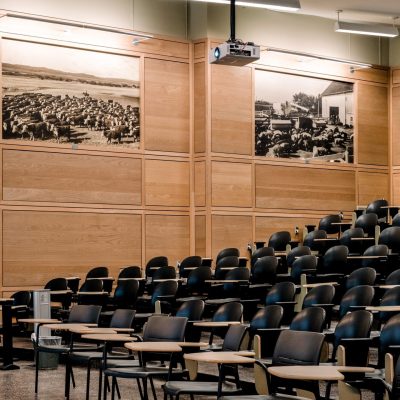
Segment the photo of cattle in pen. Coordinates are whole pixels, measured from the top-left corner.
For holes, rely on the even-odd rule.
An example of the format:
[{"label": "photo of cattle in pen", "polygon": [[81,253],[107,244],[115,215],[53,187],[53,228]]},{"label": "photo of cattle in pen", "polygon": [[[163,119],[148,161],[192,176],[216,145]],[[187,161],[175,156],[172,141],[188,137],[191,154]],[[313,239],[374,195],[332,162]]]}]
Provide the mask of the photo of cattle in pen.
[{"label": "photo of cattle in pen", "polygon": [[2,139],[8,139],[78,145],[113,146],[137,149],[140,143],[140,101],[139,58],[49,45],[9,40],[3,40],[2,49]]},{"label": "photo of cattle in pen", "polygon": [[353,162],[353,127],[354,123],[353,108],[353,83],[334,81],[266,71],[256,69],[255,74],[255,154],[259,156],[300,159],[304,161],[317,160],[332,162]]}]

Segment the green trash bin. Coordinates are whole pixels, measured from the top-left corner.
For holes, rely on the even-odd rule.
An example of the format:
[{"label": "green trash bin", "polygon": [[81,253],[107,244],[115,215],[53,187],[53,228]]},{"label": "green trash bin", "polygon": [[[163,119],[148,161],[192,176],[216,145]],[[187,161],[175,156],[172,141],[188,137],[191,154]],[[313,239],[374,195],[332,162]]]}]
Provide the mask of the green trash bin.
[{"label": "green trash bin", "polygon": [[[55,353],[39,352],[39,369],[57,369],[59,362],[59,354]],[[53,347],[51,346],[57,347],[61,345],[61,336],[39,336],[39,346]]]}]

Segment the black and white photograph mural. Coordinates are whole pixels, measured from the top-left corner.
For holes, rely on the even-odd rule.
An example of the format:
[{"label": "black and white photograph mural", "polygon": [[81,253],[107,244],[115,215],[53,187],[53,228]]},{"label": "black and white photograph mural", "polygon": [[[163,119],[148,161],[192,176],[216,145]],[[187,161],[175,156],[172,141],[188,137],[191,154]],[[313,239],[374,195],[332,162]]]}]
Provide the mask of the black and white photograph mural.
[{"label": "black and white photograph mural", "polygon": [[1,52],[2,62],[2,139],[14,139],[101,146],[109,145],[130,148],[139,148],[140,138],[140,101],[139,58],[49,45],[10,40],[3,40]]},{"label": "black and white photograph mural", "polygon": [[334,162],[353,162],[353,83],[327,80],[260,70],[255,70],[255,154],[259,156],[302,159],[306,161],[312,159]]}]

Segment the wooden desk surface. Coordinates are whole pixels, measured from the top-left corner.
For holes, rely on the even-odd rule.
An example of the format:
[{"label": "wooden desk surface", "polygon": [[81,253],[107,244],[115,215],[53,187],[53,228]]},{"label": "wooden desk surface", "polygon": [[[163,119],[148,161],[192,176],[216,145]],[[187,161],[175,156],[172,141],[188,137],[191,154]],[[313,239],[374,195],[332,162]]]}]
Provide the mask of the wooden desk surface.
[{"label": "wooden desk surface", "polygon": [[98,325],[96,324],[92,324],[72,323],[59,323],[59,320],[58,323],[52,323],[44,325],[43,326],[43,327],[48,328],[52,330],[66,331],[70,331],[72,329],[84,328],[89,327],[95,327]]},{"label": "wooden desk surface", "polygon": [[220,284],[229,283],[235,283],[246,282],[250,282],[247,280],[237,280],[233,279],[219,280],[213,279],[215,280],[206,280],[203,282],[210,283]]},{"label": "wooden desk surface", "polygon": [[380,289],[392,289],[396,287],[400,286],[400,284],[391,284],[393,285],[387,284],[389,285],[374,285],[374,287],[376,287]]},{"label": "wooden desk surface", "polygon": [[125,347],[130,350],[141,352],[182,352],[182,347],[176,342],[135,342],[131,343],[125,343]]},{"label": "wooden desk surface", "polygon": [[147,279],[144,277],[136,277],[134,278],[118,278],[118,281],[123,281],[134,280],[143,281]]},{"label": "wooden desk surface", "polygon": [[86,280],[104,280],[113,281],[116,279],[113,277],[92,277],[90,278],[86,278]]},{"label": "wooden desk surface", "polygon": [[71,327],[69,330],[70,332],[80,334],[92,334],[90,333],[97,334],[115,334],[118,332],[114,329],[110,328],[105,328],[99,327],[101,328],[95,327],[88,327],[82,326],[80,327]]},{"label": "wooden desk surface", "polygon": [[110,341],[115,342],[126,342],[133,341],[137,340],[137,339],[133,337],[126,334],[119,334],[113,333],[115,334],[85,334],[81,336],[83,337],[81,338],[95,341],[108,342]]},{"label": "wooden desk surface", "polygon": [[388,205],[390,206],[382,206],[379,208],[386,209],[395,209],[400,208],[400,206]]},{"label": "wooden desk surface", "polygon": [[331,285],[333,286],[338,285],[338,282],[321,282],[317,283],[307,284],[301,285],[301,287],[308,288],[312,288],[317,287],[323,285]]},{"label": "wooden desk surface", "polygon": [[59,324],[60,322],[60,320],[55,319],[37,318],[21,318],[23,319],[18,319],[18,322],[25,323],[29,323],[36,324],[34,323],[41,324]]},{"label": "wooden desk surface", "polygon": [[344,378],[343,374],[339,372],[337,366],[277,366],[273,367],[269,367],[268,370],[269,373],[280,378],[286,379],[305,380],[317,380],[330,381],[343,380]]},{"label": "wooden desk surface", "polygon": [[238,325],[242,322],[238,321],[222,321],[218,322],[214,321],[200,321],[198,322],[194,322],[193,324],[194,326],[203,327],[226,327],[232,325]]},{"label": "wooden desk surface", "polygon": [[312,240],[315,241],[320,242],[329,241],[339,241],[339,239],[337,238],[316,238]]},{"label": "wooden desk surface", "polygon": [[233,364],[254,363],[255,359],[251,357],[245,357],[240,355],[236,352],[227,352],[221,351],[223,352],[207,352],[193,353],[185,354],[184,358],[188,360],[200,362],[205,362],[209,363],[222,364],[226,363]]},{"label": "wooden desk surface", "polygon": [[77,295],[89,296],[91,295],[95,296],[93,295],[108,295],[108,292],[104,291],[98,292],[92,291],[94,292],[77,292]]},{"label": "wooden desk surface", "polygon": [[331,225],[352,225],[352,221],[342,221],[340,222],[332,222]]},{"label": "wooden desk surface", "polygon": [[55,291],[51,290],[50,293],[52,295],[64,295],[68,294],[73,293],[71,289],[70,291],[69,289],[67,290],[53,290]]},{"label": "wooden desk surface", "polygon": [[353,237],[349,239],[352,241],[375,241],[375,238],[371,237]]},{"label": "wooden desk surface", "polygon": [[346,258],[351,259],[381,259],[388,258],[385,256],[379,256],[375,255],[365,256],[362,255],[358,256],[349,256]]},{"label": "wooden desk surface", "polygon": [[400,312],[400,305],[396,306],[371,306],[364,308],[368,311],[388,312]]}]

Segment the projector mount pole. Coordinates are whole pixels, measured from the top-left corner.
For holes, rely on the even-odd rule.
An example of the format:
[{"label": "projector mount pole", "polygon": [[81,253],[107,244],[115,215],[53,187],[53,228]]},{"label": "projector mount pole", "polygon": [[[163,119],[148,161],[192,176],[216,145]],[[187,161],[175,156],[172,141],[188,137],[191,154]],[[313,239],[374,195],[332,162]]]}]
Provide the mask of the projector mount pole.
[{"label": "projector mount pole", "polygon": [[235,9],[235,0],[231,0],[230,5],[230,37],[229,41],[234,43],[235,41],[236,43],[235,30],[235,22],[236,18]]}]

